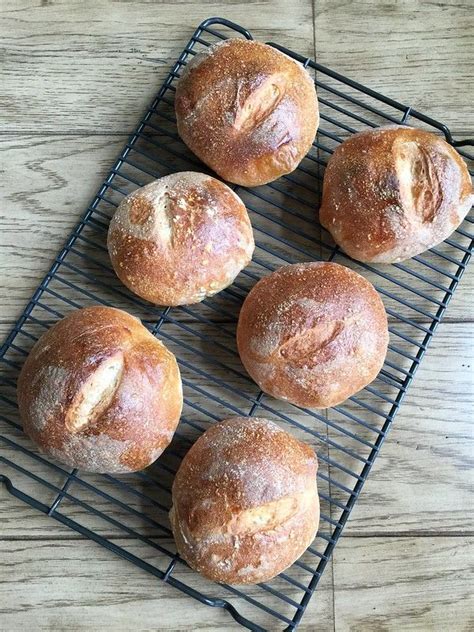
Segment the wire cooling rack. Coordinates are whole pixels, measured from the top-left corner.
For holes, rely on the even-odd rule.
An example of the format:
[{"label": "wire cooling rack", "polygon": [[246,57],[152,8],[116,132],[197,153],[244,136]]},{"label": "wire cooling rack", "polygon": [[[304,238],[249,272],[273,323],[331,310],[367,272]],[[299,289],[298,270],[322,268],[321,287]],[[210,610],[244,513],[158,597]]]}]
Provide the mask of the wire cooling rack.
[{"label": "wire cooling rack", "polygon": [[[203,603],[224,608],[241,624],[251,630],[279,629],[292,630],[299,624],[399,407],[468,262],[473,246],[470,218],[443,244],[409,261],[389,266],[372,266],[354,262],[337,248],[315,219],[324,167],[334,147],[355,131],[388,123],[409,123],[442,133],[457,148],[474,141],[455,142],[446,126],[275,44],[271,44],[303,63],[316,78],[322,122],[312,150],[295,172],[267,185],[253,189],[235,188],[249,209],[257,244],[253,262],[228,289],[198,305],[171,309],[154,307],[130,294],[119,282],[110,267],[105,244],[108,221],[124,195],[157,177],[179,170],[207,170],[182,144],[176,131],[173,103],[176,79],[190,58],[210,44],[226,37],[252,37],[248,31],[224,19],[210,18],[198,27],[139,125],[1,348],[0,478],[9,492],[30,506],[96,542]],[[17,373],[31,346],[50,325],[73,309],[92,304],[114,305],[133,313],[177,355],[183,377],[185,404],[182,420],[172,444],[161,458],[146,471],[119,477],[70,471],[43,457],[22,433],[14,398]],[[173,543],[167,515],[171,503],[170,486],[182,456],[199,434],[213,422],[234,414],[267,416],[317,448],[320,465],[318,480],[322,510],[320,530],[310,549],[289,569],[271,582],[244,589],[214,584],[196,575],[180,560]],[[310,411],[276,401],[262,393],[244,372],[235,348],[235,326],[239,308],[248,290],[258,279],[281,265],[310,260],[335,260],[362,272],[377,288],[383,298],[390,321],[390,345],[386,362],[376,381],[344,403],[326,411]],[[474,156],[459,151],[468,160]]]}]

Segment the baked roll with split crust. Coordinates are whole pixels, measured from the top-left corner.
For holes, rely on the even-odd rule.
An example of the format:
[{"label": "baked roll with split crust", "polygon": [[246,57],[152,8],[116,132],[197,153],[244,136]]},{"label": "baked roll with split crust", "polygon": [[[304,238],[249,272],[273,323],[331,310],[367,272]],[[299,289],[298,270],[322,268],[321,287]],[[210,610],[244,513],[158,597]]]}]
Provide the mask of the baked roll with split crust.
[{"label": "baked roll with split crust", "polygon": [[108,235],[108,250],[116,274],[131,291],[154,304],[173,306],[197,303],[229,286],[242,269],[250,262],[254,248],[253,232],[245,206],[238,196],[225,184],[210,176],[194,172],[180,172],[159,179],[135,191],[122,201],[111,220]]},{"label": "baked roll with split crust", "polygon": [[315,137],[319,121],[318,106],[314,82],[302,65],[272,47],[259,42],[240,39],[230,39],[210,47],[189,62],[176,86],[175,107],[179,134],[188,147],[206,164],[227,181],[246,186],[262,185],[294,170],[309,150]]},{"label": "baked roll with split crust", "polygon": [[74,311],[49,329],[33,347],[19,375],[17,391],[19,409],[25,432],[49,456],[69,466],[95,472],[130,472],[145,468],[157,459],[170,442],[179,420],[182,407],[182,391],[180,373],[174,355],[141,324],[139,320],[120,310],[107,307],[95,306]]},{"label": "baked roll with split crust", "polygon": [[281,572],[301,556],[314,539],[319,525],[319,501],[316,482],[317,460],[313,450],[266,419],[235,417],[211,426],[194,444],[184,458],[174,480],[172,491],[173,506],[170,512],[170,519],[178,551],[191,567],[210,579],[231,584],[249,584],[267,581]]},{"label": "baked roll with split crust", "polygon": [[466,165],[455,149],[442,139],[428,132],[403,126],[388,126],[355,134],[339,146],[329,160],[324,177],[322,202],[319,214],[320,222],[331,234],[335,242],[352,258],[365,262],[393,263],[405,260],[441,243],[458,227],[469,211],[474,201],[471,179]]},{"label": "baked roll with split crust", "polygon": [[335,263],[316,262],[284,266],[258,282],[246,297],[239,316],[237,331],[237,346],[244,367],[263,391],[281,399],[306,408],[326,408],[340,403],[373,381],[382,367],[388,347],[388,330],[387,317],[382,301],[373,286],[356,272]]}]

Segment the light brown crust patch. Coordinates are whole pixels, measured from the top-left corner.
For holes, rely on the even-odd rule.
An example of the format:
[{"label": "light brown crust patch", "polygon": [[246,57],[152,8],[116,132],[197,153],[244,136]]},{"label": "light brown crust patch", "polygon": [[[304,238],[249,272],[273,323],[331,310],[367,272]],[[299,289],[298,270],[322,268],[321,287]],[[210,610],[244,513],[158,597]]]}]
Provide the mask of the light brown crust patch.
[{"label": "light brown crust patch", "polygon": [[474,202],[471,180],[466,165],[456,151],[442,139],[427,131],[394,125],[354,134],[337,148],[329,161],[325,172],[322,203],[319,213],[320,222],[347,254],[360,261],[390,263],[408,259],[442,242],[459,226]]},{"label": "light brown crust patch", "polygon": [[177,84],[175,104],[178,130],[182,139],[194,153],[225,180],[246,186],[254,186],[266,183],[294,170],[309,150],[316,134],[319,118],[316,94],[314,83],[303,66],[270,46],[254,41],[231,39],[213,46],[197,56],[189,63]]}]

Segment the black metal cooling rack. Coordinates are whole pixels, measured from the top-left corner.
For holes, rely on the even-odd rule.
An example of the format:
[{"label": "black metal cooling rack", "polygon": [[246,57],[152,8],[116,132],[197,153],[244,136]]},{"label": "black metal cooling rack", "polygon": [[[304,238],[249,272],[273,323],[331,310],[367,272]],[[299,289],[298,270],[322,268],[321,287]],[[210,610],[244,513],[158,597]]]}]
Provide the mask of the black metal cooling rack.
[{"label": "black metal cooling rack", "polygon": [[[96,542],[203,603],[227,609],[237,622],[252,630],[278,629],[293,630],[300,622],[406,392],[471,256],[473,241],[470,218],[443,244],[405,263],[388,266],[371,266],[353,262],[333,244],[327,232],[314,221],[324,167],[333,148],[352,132],[386,123],[410,123],[440,132],[457,148],[474,141],[455,141],[446,126],[284,48],[271,44],[299,61],[316,77],[322,122],[314,146],[297,171],[270,184],[253,189],[235,188],[249,209],[257,244],[253,261],[230,288],[194,307],[156,308],[131,295],[117,280],[108,261],[105,240],[108,222],[123,195],[153,179],[176,170],[208,170],[187,150],[177,135],[173,109],[174,84],[187,60],[211,43],[230,36],[252,38],[248,31],[221,18],[210,18],[197,29],[91,203],[1,348],[1,479],[10,493],[47,516]],[[182,420],[174,441],[162,457],[145,472],[118,477],[70,471],[42,457],[21,432],[15,400],[16,377],[22,361],[41,333],[71,309],[97,303],[122,307],[136,315],[178,355],[186,398]],[[180,559],[173,544],[167,516],[170,505],[170,484],[184,451],[209,424],[233,414],[268,416],[317,447],[320,465],[321,528],[313,545],[292,567],[271,582],[245,589],[213,584],[193,573]],[[311,260],[337,260],[364,273],[381,292],[390,320],[390,346],[386,362],[376,381],[345,403],[326,411],[308,411],[275,400],[259,391],[240,365],[234,342],[236,317],[245,294],[258,278],[283,264]],[[460,150],[468,161],[474,156]]]}]

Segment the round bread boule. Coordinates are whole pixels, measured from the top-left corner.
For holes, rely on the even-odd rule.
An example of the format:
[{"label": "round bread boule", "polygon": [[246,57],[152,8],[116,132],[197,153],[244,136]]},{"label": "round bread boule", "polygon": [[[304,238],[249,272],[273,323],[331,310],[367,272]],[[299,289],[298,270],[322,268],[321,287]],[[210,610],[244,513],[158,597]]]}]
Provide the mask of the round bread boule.
[{"label": "round bread boule", "polygon": [[235,417],[212,426],[200,437],[185,456],[174,480],[172,491],[173,506],[170,512],[170,520],[178,551],[191,567],[210,579],[231,584],[251,584],[266,581],[280,573],[302,555],[315,537],[319,522],[319,501],[316,482],[317,460],[315,453],[309,446],[297,440],[267,419]]},{"label": "round bread boule", "polygon": [[245,205],[227,185],[208,175],[194,172],[180,172],[159,179],[133,192],[122,201],[111,220],[108,235],[108,250],[115,272],[122,282],[135,294],[155,304],[171,306],[193,304],[215,294],[230,285],[242,269],[250,262],[254,248],[253,232]]},{"label": "round bread boule", "polygon": [[382,301],[373,286],[359,274],[339,264],[328,262],[316,262],[284,266],[258,282],[246,297],[239,316],[237,331],[237,346],[243,364],[250,375],[263,391],[275,397],[306,408],[326,408],[340,403],[375,379],[383,364],[388,347],[388,330],[387,317]]},{"label": "round bread boule", "polygon": [[130,472],[145,468],[157,459],[170,442],[179,420],[183,402],[180,372],[174,355],[135,318],[121,310],[107,307],[95,306],[74,311],[54,325],[38,340],[28,356],[20,373],[17,387],[18,405],[25,433],[49,456],[71,467],[94,472]]},{"label": "round bread boule", "polygon": [[294,170],[309,150],[315,137],[319,121],[318,106],[314,82],[303,66],[275,48],[259,42],[240,39],[230,39],[211,46],[188,63],[176,86],[175,107],[179,134],[188,147],[206,164],[227,181],[246,186],[262,185]]},{"label": "round bread boule", "polygon": [[352,258],[365,262],[394,263],[413,257],[442,242],[459,226],[474,202],[474,196],[469,172],[462,158],[446,141],[429,132],[402,126],[388,126],[355,134],[336,148],[327,165],[324,178],[322,202],[319,214],[320,222],[331,234],[335,242]]}]

